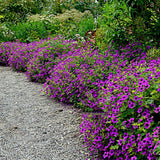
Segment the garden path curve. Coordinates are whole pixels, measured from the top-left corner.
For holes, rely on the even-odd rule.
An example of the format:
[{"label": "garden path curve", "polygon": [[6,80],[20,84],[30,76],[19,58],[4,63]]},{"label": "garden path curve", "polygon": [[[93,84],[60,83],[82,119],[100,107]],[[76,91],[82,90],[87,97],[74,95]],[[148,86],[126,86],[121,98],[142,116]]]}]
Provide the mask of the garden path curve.
[{"label": "garden path curve", "polygon": [[83,146],[83,137],[79,135],[80,131],[79,129],[81,117],[80,111],[76,109],[69,105],[64,105],[40,93],[40,91],[43,87],[43,84],[40,84],[28,81],[24,73],[20,73],[12,71],[9,67],[0,66],[0,160],[81,160],[92,159],[96,160],[96,155],[91,157],[88,149]]}]

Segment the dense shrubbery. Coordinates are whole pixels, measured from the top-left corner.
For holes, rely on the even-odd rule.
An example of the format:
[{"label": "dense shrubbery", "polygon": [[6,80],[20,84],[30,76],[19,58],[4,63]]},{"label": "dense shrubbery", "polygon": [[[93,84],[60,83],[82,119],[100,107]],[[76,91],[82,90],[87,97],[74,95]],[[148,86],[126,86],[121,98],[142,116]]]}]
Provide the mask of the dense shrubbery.
[{"label": "dense shrubbery", "polygon": [[[125,45],[130,42],[139,41],[146,45],[156,46],[159,47],[160,38],[160,19],[159,15],[160,13],[158,7],[160,5],[159,1],[142,1],[144,0],[134,1],[127,0],[125,1],[113,0],[111,1],[107,1],[104,5],[102,14],[98,17],[98,26],[99,26],[96,39],[97,39],[97,45],[103,49],[104,50],[108,48],[104,46],[112,45],[111,44],[113,40],[115,42],[113,47],[118,47],[121,45]],[[101,36],[102,34],[103,38],[102,40]]]},{"label": "dense shrubbery", "polygon": [[56,14],[63,13],[67,10],[75,9],[81,12],[86,12],[84,11],[89,10],[92,14],[95,17],[102,12],[102,7],[105,2],[106,1],[100,0],[100,3],[95,3],[95,1],[93,0],[85,0],[81,1],[77,0],[72,1],[60,0],[62,1],[58,0],[51,1],[53,0],[49,1],[47,2],[49,2],[43,10],[42,12],[44,13],[51,14]]},{"label": "dense shrubbery", "polygon": [[36,22],[30,22],[20,23],[18,22],[17,24],[10,27],[10,31],[11,29],[13,33],[15,38],[13,38],[15,39],[13,40],[18,39],[22,42],[27,42],[27,43],[40,40],[40,39],[44,39],[48,37],[49,35],[48,30],[51,29],[51,25],[50,27],[46,24],[42,22],[38,21]]},{"label": "dense shrubbery", "polygon": [[3,15],[3,18],[0,19],[0,22],[10,22],[14,23],[26,21],[26,17],[28,14],[32,14],[41,13],[42,8],[45,3],[45,0],[40,0],[36,1],[28,0],[24,1],[20,0],[4,0],[6,1],[1,1],[0,6],[0,15]]}]

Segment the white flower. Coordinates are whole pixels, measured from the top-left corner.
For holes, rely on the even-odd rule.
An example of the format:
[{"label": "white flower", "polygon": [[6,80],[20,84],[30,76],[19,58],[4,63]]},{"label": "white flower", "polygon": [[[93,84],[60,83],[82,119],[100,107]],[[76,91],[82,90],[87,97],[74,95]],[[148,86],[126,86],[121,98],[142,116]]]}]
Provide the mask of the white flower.
[{"label": "white flower", "polygon": [[74,36],[79,37],[80,37],[80,34],[77,34]]}]

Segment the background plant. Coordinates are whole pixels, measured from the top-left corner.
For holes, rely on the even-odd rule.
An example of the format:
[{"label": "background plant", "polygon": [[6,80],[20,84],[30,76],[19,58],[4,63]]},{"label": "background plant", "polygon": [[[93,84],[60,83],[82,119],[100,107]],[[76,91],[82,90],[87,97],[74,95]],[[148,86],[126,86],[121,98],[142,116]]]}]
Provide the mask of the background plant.
[{"label": "background plant", "polygon": [[51,14],[55,14],[67,12],[65,11],[68,10],[75,9],[83,13],[84,12],[87,10],[89,10],[92,14],[95,17],[93,18],[98,17],[96,16],[102,12],[102,10],[103,3],[105,3],[105,1],[101,1],[100,3],[95,3],[95,1],[93,0],[89,0],[81,1],[77,0],[71,1],[72,0],[67,1],[63,0],[62,1],[58,0],[52,1],[54,0],[49,0],[47,4],[42,12],[44,13]]},{"label": "background plant", "polygon": [[[159,28],[160,24],[159,17],[160,9],[159,11],[160,3],[158,0],[148,0],[144,1],[142,0],[138,1],[132,0],[134,1],[129,0],[125,0],[126,3],[129,9],[130,7],[131,11],[131,14],[133,22],[132,29],[135,34],[136,38],[142,40],[144,44],[145,42],[145,41],[149,44],[150,42],[150,46],[152,43],[152,46],[157,46],[158,48],[159,44],[160,31]],[[142,27],[144,31],[142,32],[138,32],[137,29],[137,25],[134,25],[140,18],[143,22],[143,26],[141,21],[141,27]]]},{"label": "background plant", "polygon": [[22,42],[27,42],[27,43],[38,40],[47,38],[49,34],[47,31],[47,29],[50,29],[49,26],[45,26],[47,25],[42,22],[38,21],[34,22],[29,22],[19,23],[19,21],[16,25],[12,25],[10,28],[14,33],[15,38],[20,40]]},{"label": "background plant", "polygon": [[[103,10],[103,14],[100,16],[99,16],[97,20],[98,24],[98,28],[103,28],[101,29],[101,33],[99,31],[99,34],[102,34],[105,35],[103,44],[104,43],[106,43],[106,49],[108,45],[111,45],[112,41],[116,42],[114,44],[120,45],[121,44],[125,45],[127,42],[127,33],[126,31],[128,27],[130,27],[132,21],[129,9],[128,10],[127,6],[124,1],[119,1],[115,0],[113,1],[107,1],[104,5]],[[98,37],[101,35],[97,35]],[[100,43],[96,44],[99,45],[99,44]],[[102,31],[103,29],[103,33]],[[98,38],[97,39],[98,41]]]},{"label": "background plant", "polygon": [[25,21],[26,19],[27,14],[33,14],[40,13],[46,1],[44,0],[35,0],[37,1],[29,0],[25,0],[27,1],[21,0],[5,0],[3,1],[1,0],[0,7],[0,15],[1,13],[4,17],[4,18],[0,20],[3,22],[10,22],[15,23]]},{"label": "background plant", "polygon": [[1,31],[0,38],[0,42],[3,42],[12,41],[16,39],[15,34],[14,36],[14,31],[11,30],[10,27],[7,27],[9,26],[5,23],[0,23],[0,33]]}]

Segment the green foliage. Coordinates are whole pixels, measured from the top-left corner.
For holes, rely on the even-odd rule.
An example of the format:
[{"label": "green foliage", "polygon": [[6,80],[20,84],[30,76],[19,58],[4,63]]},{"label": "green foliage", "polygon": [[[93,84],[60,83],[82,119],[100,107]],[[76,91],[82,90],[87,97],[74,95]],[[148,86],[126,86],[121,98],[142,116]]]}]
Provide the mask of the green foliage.
[{"label": "green foliage", "polygon": [[92,14],[95,17],[102,12],[102,7],[104,2],[103,0],[100,1],[103,1],[103,3],[95,3],[95,1],[93,0],[87,0],[83,1],[75,0],[73,1],[69,0],[71,1],[61,0],[62,1],[58,0],[48,0],[48,2],[46,6],[44,7],[43,12],[43,13],[52,14],[64,13],[65,12],[68,10],[75,9],[81,12],[86,12],[84,11],[89,10]]},{"label": "green foliage", "polygon": [[[160,155],[160,145],[154,150],[157,155]],[[160,160],[160,157],[157,159]]]},{"label": "green foliage", "polygon": [[111,45],[112,41],[114,41],[117,45],[121,44],[125,45],[127,42],[126,38],[128,34],[126,35],[127,31],[126,33],[127,28],[131,26],[132,21],[129,9],[127,7],[124,1],[120,1],[115,0],[111,1],[107,1],[104,6],[103,11],[103,15],[98,17],[98,26],[101,28],[103,28],[103,35],[105,32],[105,36],[104,40],[106,44],[106,46]]},{"label": "green foliage", "polygon": [[106,50],[108,46],[107,45],[106,33],[106,29],[103,27],[101,27],[97,29],[96,32],[96,36],[95,41],[96,39],[96,44],[100,50],[101,49],[102,51]]},{"label": "green foliage", "polygon": [[[105,3],[103,9],[103,13],[102,15],[98,17],[98,26],[104,30],[99,33],[105,35],[104,42],[106,46],[111,45],[112,41],[114,41],[115,47],[114,45],[115,48],[121,45],[122,46],[126,45],[129,42],[140,41],[145,45],[155,46],[159,47],[160,37],[160,19],[158,15],[160,14],[157,6],[160,6],[160,3],[157,1],[152,2],[146,1],[127,1],[110,0]],[[98,41],[98,36],[97,38],[97,43]]]},{"label": "green foliage", "polygon": [[5,0],[0,3],[0,15],[1,13],[4,17],[5,18],[1,19],[1,22],[10,22],[15,23],[19,22],[26,21],[26,18],[27,14],[33,14],[40,13],[42,9],[44,4],[45,4],[45,1],[39,0],[34,0],[36,1],[30,0],[25,0],[27,1],[21,0]]},{"label": "green foliage", "polygon": [[42,22],[33,22],[29,23],[31,22],[19,23],[19,21],[16,25],[12,25],[10,28],[14,33],[15,38],[20,40],[22,42],[26,42],[28,43],[34,41],[38,41],[36,40],[47,38],[48,34],[45,24]]},{"label": "green foliage", "polygon": [[59,35],[58,34],[62,35],[68,39],[74,39],[77,37],[74,35],[79,34],[84,37],[84,36],[88,29],[89,30],[95,28],[94,21],[94,19],[90,11],[86,11],[83,13],[75,9],[70,9],[72,10],[67,10],[62,14],[57,14],[57,16],[52,16],[52,14],[50,19],[50,15],[43,17],[38,16],[38,15],[31,18],[32,17],[29,17],[30,21],[34,19],[32,18],[40,19],[44,21],[46,18],[48,23],[50,22],[51,25],[58,26],[58,30],[56,27],[55,30],[57,32],[53,34]]},{"label": "green foliage", "polygon": [[[138,0],[125,0],[126,3],[129,9],[130,7],[131,11],[131,14],[133,22],[132,27],[133,33],[135,37],[135,38],[140,40],[144,43],[149,44],[153,46],[157,46],[157,48],[160,44],[159,41],[160,43],[160,18],[159,16],[160,12],[159,7],[160,9],[160,1],[158,0],[144,0],[146,1],[141,0],[137,1]],[[139,31],[138,27],[138,21],[140,22],[141,20],[140,27],[141,28]],[[133,24],[137,23],[136,24],[136,25]],[[142,32],[140,32],[141,29]]]},{"label": "green foliage", "polygon": [[79,28],[79,34],[84,37],[86,32],[90,30],[92,30],[92,32],[95,28],[94,18],[93,17],[89,17],[87,18],[83,18],[80,23]]},{"label": "green foliage", "polygon": [[147,56],[146,59],[156,59],[160,58],[160,48],[158,49],[156,49],[155,47],[147,51],[146,56]]},{"label": "green foliage", "polygon": [[0,42],[13,41],[15,39],[14,32],[8,27],[7,23],[0,23],[0,34],[1,32],[0,37]]}]

